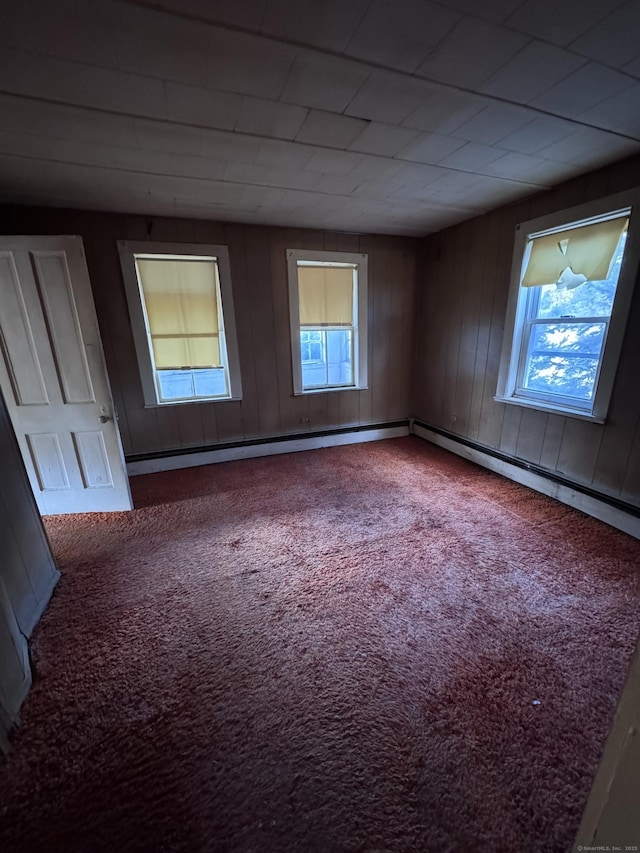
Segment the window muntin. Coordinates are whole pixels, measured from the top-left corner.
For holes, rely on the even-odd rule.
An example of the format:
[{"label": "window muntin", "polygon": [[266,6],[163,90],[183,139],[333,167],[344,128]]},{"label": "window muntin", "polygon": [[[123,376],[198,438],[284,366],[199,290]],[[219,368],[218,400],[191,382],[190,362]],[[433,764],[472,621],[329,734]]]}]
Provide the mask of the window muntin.
[{"label": "window muntin", "polygon": [[612,392],[639,261],[640,220],[632,215],[632,205],[640,196],[637,191],[631,190],[566,211],[552,214],[517,226],[510,291],[496,396],[495,400],[604,423]]},{"label": "window muntin", "polygon": [[121,242],[119,248],[146,406],[241,398],[241,391],[227,247],[184,244],[133,244]]},{"label": "window muntin", "polygon": [[367,364],[366,331],[367,259],[365,255],[347,255],[343,253],[319,252],[288,250],[292,347],[295,394],[366,387]]}]

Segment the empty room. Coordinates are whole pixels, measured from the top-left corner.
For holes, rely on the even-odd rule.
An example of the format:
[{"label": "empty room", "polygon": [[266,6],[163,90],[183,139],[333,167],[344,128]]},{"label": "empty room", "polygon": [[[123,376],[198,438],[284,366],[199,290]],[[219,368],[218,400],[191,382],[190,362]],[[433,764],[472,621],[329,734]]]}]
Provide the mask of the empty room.
[{"label": "empty room", "polygon": [[640,10],[637,0],[202,0],[6,0],[0,12],[0,849],[5,853],[373,852],[514,853],[637,848],[640,844],[640,293]]}]

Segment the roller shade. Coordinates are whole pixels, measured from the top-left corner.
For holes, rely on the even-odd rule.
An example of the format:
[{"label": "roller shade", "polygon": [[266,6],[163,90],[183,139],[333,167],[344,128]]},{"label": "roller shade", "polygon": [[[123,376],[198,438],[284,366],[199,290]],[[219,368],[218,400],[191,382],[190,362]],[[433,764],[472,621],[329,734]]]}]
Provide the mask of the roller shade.
[{"label": "roller shade", "polygon": [[136,265],[143,294],[156,369],[211,368],[220,366],[219,327],[217,303],[217,273],[215,260],[177,260],[137,258]]},{"label": "roller shade", "polygon": [[624,216],[618,218],[570,229],[539,237],[533,239],[528,263],[522,282],[522,287],[531,287],[556,283],[569,266],[575,275],[584,275],[587,281],[606,280],[620,237],[628,226],[629,218]]},{"label": "roller shade", "polygon": [[354,268],[319,266],[298,265],[298,276],[300,325],[309,327],[328,326],[353,326]]}]

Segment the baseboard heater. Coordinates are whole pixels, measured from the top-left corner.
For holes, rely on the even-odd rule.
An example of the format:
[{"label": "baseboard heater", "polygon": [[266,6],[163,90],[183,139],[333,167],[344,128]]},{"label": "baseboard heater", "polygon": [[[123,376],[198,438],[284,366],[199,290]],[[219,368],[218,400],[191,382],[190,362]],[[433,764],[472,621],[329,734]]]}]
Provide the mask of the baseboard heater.
[{"label": "baseboard heater", "polygon": [[400,437],[409,435],[409,419],[396,421],[253,439],[241,440],[212,446],[198,447],[145,454],[130,455],[126,457],[127,471],[130,476],[204,465],[234,460],[272,455]]},{"label": "baseboard heater", "polygon": [[625,532],[640,540],[640,508],[611,496],[604,495],[585,486],[581,486],[533,464],[512,457],[415,419],[410,419],[410,430],[413,434],[479,465],[558,500]]}]

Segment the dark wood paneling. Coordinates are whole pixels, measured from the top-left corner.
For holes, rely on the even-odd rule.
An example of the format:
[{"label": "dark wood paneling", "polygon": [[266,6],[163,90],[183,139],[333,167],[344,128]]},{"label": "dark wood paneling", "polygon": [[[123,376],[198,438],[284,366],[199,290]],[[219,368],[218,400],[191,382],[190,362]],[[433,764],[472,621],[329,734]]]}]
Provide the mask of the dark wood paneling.
[{"label": "dark wood paneling", "polygon": [[599,425],[495,402],[516,223],[560,210],[637,185],[640,180],[640,158],[634,158],[574,180],[548,192],[466,222],[423,240],[417,286],[412,413],[416,418],[512,456],[538,465],[606,494],[640,505],[640,397],[637,378],[640,361],[640,288],[636,288],[607,423]]},{"label": "dark wood paneling", "polygon": [[[232,224],[105,213],[22,207],[0,207],[0,234],[78,234],[83,238],[111,384],[126,454],[139,454],[202,446],[236,440],[395,420],[409,416],[412,323],[417,241],[402,238]],[[145,410],[116,244],[120,239],[223,244],[229,247],[243,389],[242,402],[196,403]],[[369,253],[369,386],[368,390],[323,393],[293,397],[286,251],[287,247]]]}]

